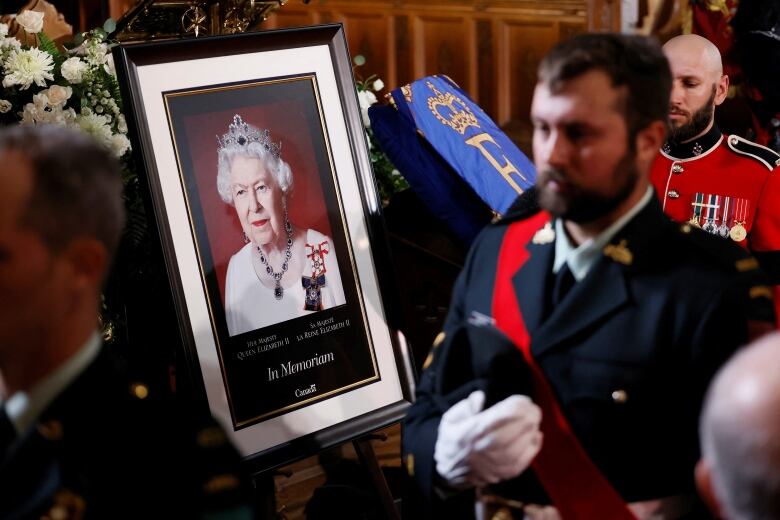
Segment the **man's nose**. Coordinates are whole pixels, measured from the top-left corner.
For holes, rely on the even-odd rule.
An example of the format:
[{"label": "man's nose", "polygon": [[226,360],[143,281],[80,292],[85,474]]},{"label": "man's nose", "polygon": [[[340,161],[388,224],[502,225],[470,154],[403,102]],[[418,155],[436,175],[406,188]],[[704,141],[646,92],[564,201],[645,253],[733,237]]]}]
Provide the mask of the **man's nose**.
[{"label": "man's nose", "polygon": [[547,154],[547,163],[551,166],[556,167],[565,166],[568,162],[571,148],[571,144],[561,132],[553,132],[548,139]]},{"label": "man's nose", "polygon": [[684,97],[684,90],[682,86],[677,82],[673,82],[670,99],[670,106],[679,106],[682,104]]}]

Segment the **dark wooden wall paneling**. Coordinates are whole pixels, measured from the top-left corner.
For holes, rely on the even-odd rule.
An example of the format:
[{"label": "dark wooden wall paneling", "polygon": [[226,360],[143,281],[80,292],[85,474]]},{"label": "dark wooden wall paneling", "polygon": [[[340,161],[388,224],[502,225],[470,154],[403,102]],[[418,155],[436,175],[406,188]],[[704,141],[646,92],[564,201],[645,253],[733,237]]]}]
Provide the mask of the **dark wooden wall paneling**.
[{"label": "dark wooden wall paneling", "polygon": [[593,0],[439,0],[407,2],[396,0],[314,0],[308,5],[292,0],[264,23],[265,28],[291,27],[328,22],[343,22],[351,54],[365,56],[367,64],[356,69],[356,73],[364,77],[377,73],[389,90],[429,74],[442,73],[452,78],[517,142],[526,153],[530,153],[530,126],[528,115],[539,60],[556,42],[586,30],[615,29],[598,25],[618,18],[605,16],[620,7],[616,0],[599,0],[598,17],[588,17]]}]

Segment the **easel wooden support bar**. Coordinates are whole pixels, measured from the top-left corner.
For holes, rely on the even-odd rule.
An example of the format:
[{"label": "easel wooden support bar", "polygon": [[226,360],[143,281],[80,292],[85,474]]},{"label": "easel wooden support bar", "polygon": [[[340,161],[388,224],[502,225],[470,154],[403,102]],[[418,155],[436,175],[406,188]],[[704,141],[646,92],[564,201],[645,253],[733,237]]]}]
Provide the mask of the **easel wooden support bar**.
[{"label": "easel wooden support bar", "polygon": [[369,435],[352,441],[360,462],[366,469],[371,477],[375,488],[379,496],[388,520],[400,520],[400,515],[395,505],[395,502],[387,482],[380,466],[371,442],[372,438],[382,438],[381,436]]}]

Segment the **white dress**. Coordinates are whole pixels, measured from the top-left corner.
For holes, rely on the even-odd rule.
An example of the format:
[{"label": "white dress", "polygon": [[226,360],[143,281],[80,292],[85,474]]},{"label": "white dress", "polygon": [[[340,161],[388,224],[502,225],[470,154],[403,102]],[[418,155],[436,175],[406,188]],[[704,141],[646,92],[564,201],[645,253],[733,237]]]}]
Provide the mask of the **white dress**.
[{"label": "white dress", "polygon": [[[274,289],[264,286],[258,278],[252,263],[252,245],[251,241],[230,258],[226,277],[225,300],[225,310],[229,335],[233,336],[315,312],[305,309],[306,292],[300,278],[290,286],[283,286],[284,290],[283,299],[277,300],[274,295]],[[306,244],[317,246],[326,243],[322,248],[330,251],[323,255],[325,271],[325,284],[320,290],[322,309],[331,308],[345,303],[345,297],[334,249],[330,238],[312,229],[306,229]],[[303,275],[307,276],[315,270],[313,259],[307,256]]]}]

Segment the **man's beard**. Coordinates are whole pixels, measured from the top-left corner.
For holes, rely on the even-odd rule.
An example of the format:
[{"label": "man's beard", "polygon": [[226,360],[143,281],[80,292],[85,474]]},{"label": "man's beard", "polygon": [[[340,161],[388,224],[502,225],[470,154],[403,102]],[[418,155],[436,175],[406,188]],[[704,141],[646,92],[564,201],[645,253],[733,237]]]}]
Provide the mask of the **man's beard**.
[{"label": "man's beard", "polygon": [[669,140],[676,143],[683,143],[689,141],[703,132],[712,120],[714,112],[716,88],[713,84],[710,98],[706,103],[692,114],[691,120],[676,127],[672,127],[669,136]]},{"label": "man's beard", "polygon": [[633,193],[639,179],[639,175],[635,162],[636,154],[630,150],[618,163],[613,171],[613,177],[611,185],[614,189],[612,193],[606,194],[585,190],[572,184],[567,184],[569,193],[565,195],[554,193],[546,188],[545,182],[549,177],[568,180],[565,171],[550,169],[540,171],[537,186],[540,206],[554,216],[580,224],[593,222],[611,213]]}]

